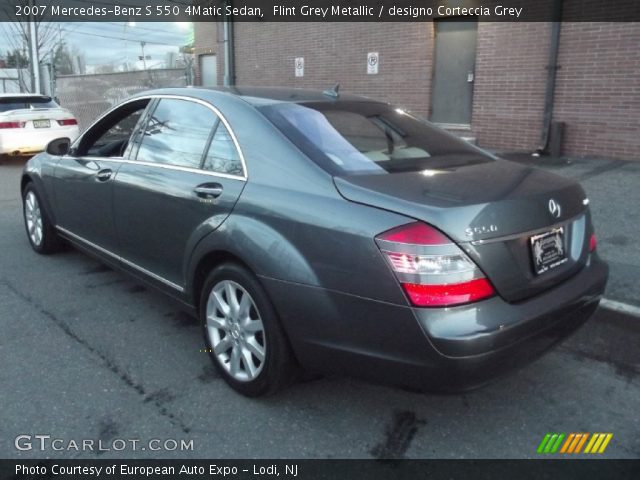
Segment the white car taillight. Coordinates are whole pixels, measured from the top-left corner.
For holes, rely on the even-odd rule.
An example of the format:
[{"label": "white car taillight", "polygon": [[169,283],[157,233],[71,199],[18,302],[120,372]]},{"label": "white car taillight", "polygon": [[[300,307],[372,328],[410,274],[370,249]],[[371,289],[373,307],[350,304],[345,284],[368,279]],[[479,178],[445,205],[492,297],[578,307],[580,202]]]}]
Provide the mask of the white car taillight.
[{"label": "white car taillight", "polygon": [[438,230],[420,222],[415,222],[383,233],[376,237],[376,242],[413,305],[424,307],[437,307],[450,306],[473,302],[495,295],[495,290],[474,262],[456,245]]},{"label": "white car taillight", "polygon": [[57,120],[58,124],[62,126],[71,126],[76,125],[78,124],[76,119],[72,118],[68,119]]},{"label": "white car taillight", "polygon": [[13,121],[9,121],[11,122],[0,122],[0,129],[24,128],[25,124],[25,122]]}]

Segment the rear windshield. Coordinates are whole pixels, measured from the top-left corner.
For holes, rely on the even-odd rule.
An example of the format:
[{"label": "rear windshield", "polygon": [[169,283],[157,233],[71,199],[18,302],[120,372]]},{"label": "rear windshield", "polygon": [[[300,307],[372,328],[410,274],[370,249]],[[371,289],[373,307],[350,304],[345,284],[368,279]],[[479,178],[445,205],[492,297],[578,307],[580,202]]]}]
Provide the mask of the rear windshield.
[{"label": "rear windshield", "polygon": [[492,157],[470,144],[438,128],[388,104],[360,101],[339,101],[334,103],[325,102],[296,104],[291,103],[271,104],[258,108],[268,119],[308,156],[326,170],[335,175],[346,175],[419,171],[427,169],[454,167],[475,163],[491,161]]},{"label": "rear windshield", "polygon": [[5,112],[13,110],[26,109],[37,109],[58,108],[58,105],[49,97],[34,96],[34,97],[23,96],[21,97],[0,97],[0,112]]}]

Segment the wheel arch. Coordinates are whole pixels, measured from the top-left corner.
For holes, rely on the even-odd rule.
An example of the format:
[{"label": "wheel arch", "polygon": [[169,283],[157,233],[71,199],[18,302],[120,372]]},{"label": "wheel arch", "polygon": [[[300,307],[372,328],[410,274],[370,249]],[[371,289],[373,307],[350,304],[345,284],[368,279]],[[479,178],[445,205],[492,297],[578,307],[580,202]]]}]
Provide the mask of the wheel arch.
[{"label": "wheel arch", "polygon": [[[259,278],[265,277],[311,285],[319,285],[319,281],[313,268],[298,249],[280,232],[260,219],[237,213],[229,216],[220,227],[200,240],[185,263],[185,297],[197,307],[203,282],[202,277],[207,275],[211,269],[226,261],[231,261],[241,264]],[[272,299],[273,304],[277,307],[277,299]]]},{"label": "wheel arch", "polygon": [[[292,342],[289,332],[282,321],[281,312],[277,304],[272,297],[271,293],[260,277],[254,269],[238,255],[228,250],[221,249],[210,251],[202,256],[194,267],[190,282],[186,294],[188,299],[195,307],[196,311],[199,311],[202,292],[204,285],[209,274],[212,270],[221,265],[228,263],[234,263],[246,269],[255,276],[258,283],[264,289],[280,323],[286,341],[291,348]],[[293,349],[292,350],[291,356],[298,365],[299,363]]]},{"label": "wheel arch", "polygon": [[23,173],[21,177],[20,188],[21,196],[24,196],[24,192],[26,187],[28,183],[33,183],[34,181],[29,174],[25,173]]},{"label": "wheel arch", "polygon": [[211,251],[203,255],[195,265],[188,286],[188,291],[189,301],[198,309],[200,304],[202,289],[208,275],[212,270],[221,265],[227,263],[235,263],[242,266],[254,274],[256,274],[250,266],[237,255],[227,250],[220,249]]},{"label": "wheel arch", "polygon": [[21,176],[20,187],[21,198],[24,198],[24,194],[25,190],[29,184],[32,184],[40,199],[41,206],[54,226],[57,224],[56,217],[49,198],[46,193],[46,189],[40,176],[32,172],[25,171]]}]

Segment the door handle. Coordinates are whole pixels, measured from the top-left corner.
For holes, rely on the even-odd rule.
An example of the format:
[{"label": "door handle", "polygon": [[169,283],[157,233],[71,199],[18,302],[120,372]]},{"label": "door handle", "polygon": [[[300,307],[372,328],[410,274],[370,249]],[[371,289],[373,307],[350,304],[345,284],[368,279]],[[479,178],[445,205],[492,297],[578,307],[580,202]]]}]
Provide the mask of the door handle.
[{"label": "door handle", "polygon": [[110,169],[105,169],[98,171],[96,174],[97,179],[102,182],[106,181],[110,179],[113,173],[114,172]]},{"label": "door handle", "polygon": [[195,187],[194,191],[197,196],[203,198],[216,198],[220,196],[223,191],[223,187],[217,183],[213,185],[203,185]]}]

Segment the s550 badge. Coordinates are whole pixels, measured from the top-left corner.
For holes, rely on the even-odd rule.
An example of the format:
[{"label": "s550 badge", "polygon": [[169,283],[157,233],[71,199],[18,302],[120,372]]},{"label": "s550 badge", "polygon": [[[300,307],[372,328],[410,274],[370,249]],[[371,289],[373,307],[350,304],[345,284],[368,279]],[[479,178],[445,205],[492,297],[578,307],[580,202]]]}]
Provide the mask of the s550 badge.
[{"label": "s550 badge", "polygon": [[498,231],[498,227],[492,224],[492,225],[474,227],[470,227],[465,230],[465,234],[470,237],[477,235],[487,234],[490,233],[494,233]]}]

